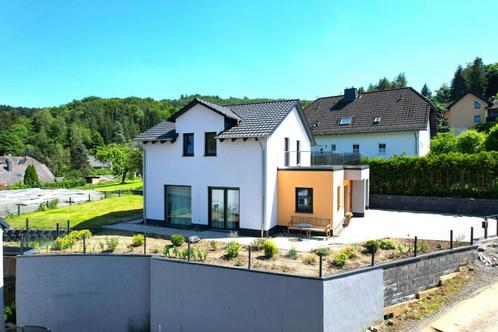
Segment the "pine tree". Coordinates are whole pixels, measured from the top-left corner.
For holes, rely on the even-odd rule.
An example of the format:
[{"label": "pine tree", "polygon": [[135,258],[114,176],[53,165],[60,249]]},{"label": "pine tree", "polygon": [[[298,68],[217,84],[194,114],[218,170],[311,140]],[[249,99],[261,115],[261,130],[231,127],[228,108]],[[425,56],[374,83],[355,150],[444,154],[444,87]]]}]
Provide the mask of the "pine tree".
[{"label": "pine tree", "polygon": [[424,84],[421,90],[421,94],[425,97],[430,99],[432,96],[432,91],[428,88],[427,84]]},{"label": "pine tree", "polygon": [[468,87],[470,91],[479,95],[484,95],[486,88],[486,69],[481,58],[476,57],[473,62],[463,73],[467,72]]},{"label": "pine tree", "polygon": [[121,122],[118,121],[117,120],[112,129],[112,141],[113,143],[122,144],[126,142],[126,139],[124,135],[124,130],[122,125]]},{"label": "pine tree", "polygon": [[397,75],[397,76],[391,84],[391,87],[394,88],[403,88],[407,86],[407,81],[404,73],[401,73]]},{"label": "pine tree", "polygon": [[30,186],[38,186],[39,184],[39,178],[37,174],[36,170],[34,166],[30,164],[31,165],[28,165],[25,171],[24,178],[24,184]]},{"label": "pine tree", "polygon": [[391,88],[391,83],[388,79],[384,77],[385,78],[380,79],[377,85],[377,90],[386,90]]},{"label": "pine tree", "polygon": [[71,157],[70,159],[72,168],[78,170],[82,172],[82,174],[87,174],[89,166],[88,161],[88,156],[87,151],[85,147],[82,142],[76,142],[71,148]]},{"label": "pine tree", "polygon": [[465,78],[463,73],[463,69],[461,65],[460,64],[455,72],[455,73],[451,83],[451,97],[454,101],[460,98],[465,95],[468,91],[468,84]]}]

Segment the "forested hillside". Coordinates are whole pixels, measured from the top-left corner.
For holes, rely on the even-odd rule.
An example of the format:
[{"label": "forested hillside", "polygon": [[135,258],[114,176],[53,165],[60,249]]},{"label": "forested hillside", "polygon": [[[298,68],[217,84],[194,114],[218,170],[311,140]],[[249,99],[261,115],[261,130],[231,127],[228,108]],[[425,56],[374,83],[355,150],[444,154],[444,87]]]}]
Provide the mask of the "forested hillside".
[{"label": "forested hillside", "polygon": [[56,176],[63,176],[75,169],[82,169],[78,164],[82,163],[81,157],[90,154],[95,154],[97,147],[113,143],[125,143],[141,132],[151,127],[167,117],[196,97],[220,104],[232,104],[269,100],[267,99],[232,98],[225,99],[215,96],[190,95],[181,97],[177,99],[159,101],[149,98],[107,98],[89,97],[59,106],[43,108],[29,108],[5,106],[0,105],[0,154],[23,155],[31,156],[48,165]]}]

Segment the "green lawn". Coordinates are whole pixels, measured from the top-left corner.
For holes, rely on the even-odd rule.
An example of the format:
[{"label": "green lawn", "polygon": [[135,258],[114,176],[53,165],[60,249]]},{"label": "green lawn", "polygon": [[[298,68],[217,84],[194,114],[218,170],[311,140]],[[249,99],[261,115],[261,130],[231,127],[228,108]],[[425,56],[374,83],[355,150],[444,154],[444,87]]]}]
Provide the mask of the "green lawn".
[{"label": "green lawn", "polygon": [[91,189],[99,191],[115,191],[122,190],[141,189],[143,186],[143,182],[141,178],[136,179],[132,180],[127,180],[126,183],[122,184],[118,181],[114,181],[112,182],[94,185],[87,185],[79,187],[77,188],[80,189]]},{"label": "green lawn", "polygon": [[100,227],[109,223],[112,221],[127,218],[138,218],[142,217],[143,197],[136,195],[128,195],[120,197],[115,197],[87,203],[77,204],[61,208],[49,210],[41,212],[36,212],[9,217],[5,220],[14,228],[25,228],[25,219],[29,217],[29,227],[40,229],[55,229],[57,223],[59,223],[61,228],[66,228],[66,222],[70,219],[71,228],[80,229],[90,229],[94,231],[98,231]]}]

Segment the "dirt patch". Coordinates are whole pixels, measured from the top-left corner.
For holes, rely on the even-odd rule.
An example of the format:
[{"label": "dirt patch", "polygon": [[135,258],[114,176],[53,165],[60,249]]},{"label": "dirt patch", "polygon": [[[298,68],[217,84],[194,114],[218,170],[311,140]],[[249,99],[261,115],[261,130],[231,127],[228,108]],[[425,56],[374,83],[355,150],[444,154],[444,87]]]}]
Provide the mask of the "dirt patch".
[{"label": "dirt patch", "polygon": [[[259,270],[288,273],[300,275],[319,276],[319,256],[317,252],[298,252],[291,250],[279,250],[272,259],[264,255],[264,251],[253,249],[251,255],[251,268]],[[323,275],[327,275],[371,265],[371,254],[366,247],[365,243],[329,247],[322,249],[323,259]],[[201,240],[200,242],[191,245],[191,260],[204,263],[227,266],[248,267],[249,261],[249,253],[248,246],[240,245],[237,256],[229,259],[227,258],[225,249],[228,244],[218,241]],[[113,231],[107,231],[93,236],[85,241],[86,253],[91,254],[105,253],[122,254],[144,254],[144,244],[132,246],[133,235],[125,232]],[[153,254],[167,257],[171,259],[187,259],[187,243],[174,247],[169,239],[158,236],[151,236],[146,239],[146,254]],[[390,248],[379,248],[375,254],[375,264],[413,256],[413,239],[389,239]],[[83,241],[79,240],[70,248],[59,250],[55,250],[49,245],[38,244],[36,252],[40,254],[67,254],[83,252]],[[449,243],[442,241],[418,240],[418,253],[420,254],[449,249]],[[108,245],[111,241],[117,242],[112,251]],[[462,243],[455,243],[455,247],[464,244]],[[238,241],[235,237],[233,241]]]}]

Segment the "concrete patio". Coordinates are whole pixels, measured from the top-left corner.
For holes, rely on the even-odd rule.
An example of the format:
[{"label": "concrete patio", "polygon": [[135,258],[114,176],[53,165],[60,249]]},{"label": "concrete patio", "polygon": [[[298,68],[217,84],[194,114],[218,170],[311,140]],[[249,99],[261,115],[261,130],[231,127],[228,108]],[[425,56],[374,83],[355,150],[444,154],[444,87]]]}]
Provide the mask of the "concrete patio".
[{"label": "concrete patio", "polygon": [[[289,236],[285,234],[278,234],[272,238],[278,248],[286,250],[294,247],[299,251],[309,251],[319,247],[332,246],[362,242],[369,240],[388,237],[395,238],[412,238],[416,235],[419,239],[436,240],[449,240],[451,230],[453,230],[454,239],[469,241],[470,237],[470,228],[474,226],[474,238],[481,238],[485,234],[481,226],[483,219],[478,217],[461,216],[440,214],[390,211],[382,210],[369,210],[364,218],[353,218],[349,226],[343,230],[339,236],[326,239],[321,236],[313,236],[310,240],[296,234]],[[196,235],[205,240],[213,239],[223,242],[233,241],[233,237],[229,232],[209,230],[201,231],[179,229],[175,228],[144,225],[135,220],[131,222],[123,223],[106,226],[107,229],[144,233],[166,236],[180,232],[186,236]],[[256,237],[238,236],[237,241],[248,246]],[[490,220],[488,235],[496,235],[496,220]]]}]

